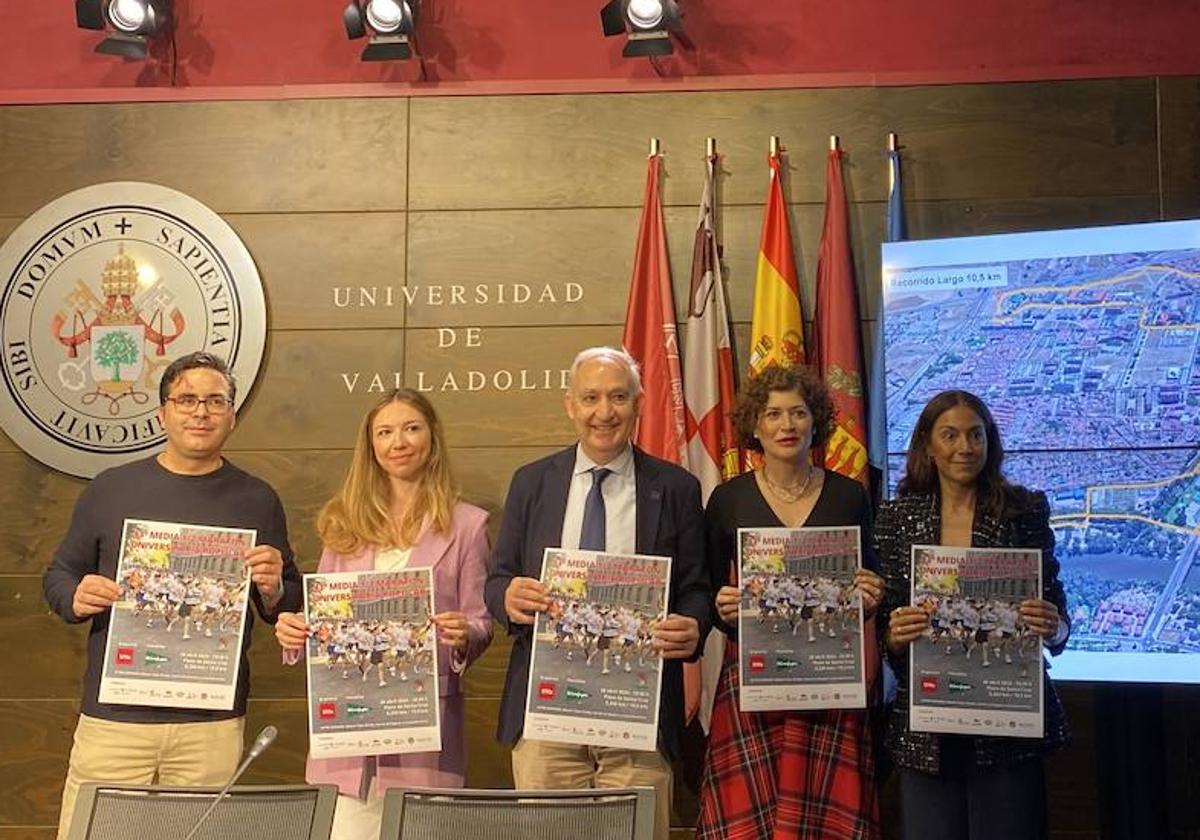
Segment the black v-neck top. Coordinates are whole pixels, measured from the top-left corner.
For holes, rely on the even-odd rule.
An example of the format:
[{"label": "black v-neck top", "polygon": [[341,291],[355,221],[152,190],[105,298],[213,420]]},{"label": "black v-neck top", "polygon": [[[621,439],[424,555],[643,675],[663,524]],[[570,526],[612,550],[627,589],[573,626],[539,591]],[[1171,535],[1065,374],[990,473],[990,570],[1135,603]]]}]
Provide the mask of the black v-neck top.
[{"label": "black v-neck top", "polygon": [[[738,528],[790,527],[780,520],[759,489],[753,471],[734,477],[713,490],[705,511],[706,537],[706,556],[713,592],[737,579],[732,573]],[[872,511],[869,499],[862,485],[835,472],[826,471],[820,494],[804,525],[808,527],[859,526],[864,568],[876,570],[878,565],[872,548]],[[734,631],[717,618],[717,623],[727,634]]]}]

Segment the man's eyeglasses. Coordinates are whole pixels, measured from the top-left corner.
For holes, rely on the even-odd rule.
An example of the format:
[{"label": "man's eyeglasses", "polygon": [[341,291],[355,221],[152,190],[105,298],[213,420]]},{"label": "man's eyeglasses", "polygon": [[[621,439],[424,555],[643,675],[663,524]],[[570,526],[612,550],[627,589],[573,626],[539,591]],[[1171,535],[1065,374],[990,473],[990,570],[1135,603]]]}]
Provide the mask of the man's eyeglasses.
[{"label": "man's eyeglasses", "polygon": [[217,395],[201,398],[193,394],[184,394],[179,396],[167,397],[167,401],[173,402],[178,410],[187,414],[194,413],[202,403],[209,414],[218,415],[224,414],[231,409],[231,401],[227,396]]}]

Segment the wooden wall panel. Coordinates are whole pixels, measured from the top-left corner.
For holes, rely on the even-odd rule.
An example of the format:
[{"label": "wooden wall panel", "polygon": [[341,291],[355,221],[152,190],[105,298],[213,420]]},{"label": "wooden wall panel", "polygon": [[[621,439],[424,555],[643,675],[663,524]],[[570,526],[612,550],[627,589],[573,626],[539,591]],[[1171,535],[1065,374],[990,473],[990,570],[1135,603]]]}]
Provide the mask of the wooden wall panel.
[{"label": "wooden wall panel", "polygon": [[62,538],[76,500],[84,485],[84,481],[47,469],[23,452],[0,452],[0,569],[0,573],[36,574],[40,576]]},{"label": "wooden wall panel", "polygon": [[1158,79],[1161,127],[1160,143],[1161,163],[1162,212],[1165,219],[1183,219],[1200,217],[1200,79],[1189,77]]},{"label": "wooden wall panel", "polygon": [[74,701],[45,699],[38,702],[6,700],[0,701],[0,715],[5,723],[0,728],[0,776],[4,781],[0,798],[0,826],[16,826],[31,827],[56,825],[68,758],[79,707]]},{"label": "wooden wall panel", "polygon": [[67,105],[8,107],[0,112],[0,215],[26,215],[60,194],[100,181],[148,180],[181,190],[219,212],[252,212],[404,209],[408,101],[401,99],[329,99],[310,101],[143,103],[79,107]]},{"label": "wooden wall panel", "polygon": [[356,305],[364,296],[358,291],[361,287],[404,286],[405,277],[406,216],[402,213],[314,213],[310,214],[242,214],[225,216],[253,255],[266,290],[270,327],[274,329],[350,329],[404,326],[402,306],[361,307]]},{"label": "wooden wall panel", "polygon": [[[372,371],[380,371],[390,376],[393,371],[403,371],[405,333],[398,330],[277,331],[270,334],[263,367],[251,398],[241,409],[241,419],[229,441],[229,450],[332,449],[352,447],[356,425],[376,396],[366,391]],[[349,393],[342,377],[357,371],[370,371],[357,381],[355,390]],[[395,387],[390,379],[382,384],[384,388]]]},{"label": "wooden wall panel", "polygon": [[[409,279],[415,295],[414,304],[408,308],[408,327],[614,324],[623,322],[638,216],[636,208],[586,208],[582,209],[427,212],[411,214],[409,234]],[[453,285],[466,286],[461,295],[466,304],[451,302]],[[439,289],[443,303],[430,305],[428,289]],[[517,294],[531,296],[528,304],[511,303]],[[513,287],[523,283],[529,290]]]},{"label": "wooden wall panel", "polygon": [[[595,344],[620,344],[621,326],[607,327],[546,327],[533,330],[514,328],[490,328],[480,333],[480,347],[451,354],[439,347],[437,330],[408,330],[406,382],[413,388],[423,385],[432,389],[428,394],[446,421],[448,443],[453,446],[545,446],[568,443],[575,438],[562,403],[561,384],[577,351]],[[457,390],[451,390],[449,376]]]},{"label": "wooden wall panel", "polygon": [[293,784],[301,782],[304,777],[304,761],[307,754],[307,725],[305,708],[306,704],[302,694],[299,698],[281,699],[251,699],[248,705],[245,730],[246,744],[250,744],[264,726],[273,725],[277,727],[279,734],[267,753],[249,768],[243,778],[244,784]]},{"label": "wooden wall panel", "polygon": [[[47,607],[42,595],[41,579],[39,575],[0,575],[0,635],[15,655],[8,657],[10,664],[21,666],[7,668],[0,682],[0,700],[21,700],[38,701],[49,699],[76,700],[80,695],[89,625],[68,625]],[[11,726],[6,719],[0,729]]]},{"label": "wooden wall panel", "polygon": [[495,624],[493,640],[487,651],[466,671],[463,683],[465,691],[471,696],[482,697],[502,697],[508,663],[512,648],[512,640],[502,625]]},{"label": "wooden wall panel", "polygon": [[[259,451],[231,453],[230,459],[244,469],[271,482],[283,502],[288,519],[289,539],[301,572],[315,571],[321,550],[315,529],[315,518],[320,508],[337,491],[350,461],[350,450]],[[347,446],[352,444],[357,425],[347,425],[344,430]]]},{"label": "wooden wall panel", "polygon": [[1037,84],[717,93],[419,99],[412,103],[412,157],[424,164],[411,172],[410,207],[414,210],[640,206],[647,137],[661,137],[667,157],[664,202],[691,205],[699,195],[704,137],[717,136],[725,159],[724,202],[757,204],[762,198],[768,136],[780,135],[789,151],[789,194],[792,201],[823,201],[824,163],[829,134],[838,134],[857,162],[848,169],[849,189],[854,200],[882,199],[887,184],[882,165],[866,165],[876,149],[881,158],[886,132],[898,131],[911,152],[909,190],[913,198],[1005,197],[1142,194],[1156,189],[1153,80],[1120,80]]},{"label": "wooden wall panel", "polygon": [[[84,184],[124,178],[155,181],[184,190],[224,215],[249,245],[264,278],[271,314],[265,368],[229,442],[232,461],[275,484],[288,511],[291,537],[302,570],[313,570],[320,552],[313,517],[341,482],[361,416],[382,391],[400,382],[427,389],[447,428],[456,472],[467,499],[488,509],[493,537],[513,470],[573,440],[557,377],[580,347],[620,342],[650,135],[663,140],[665,215],[679,322],[684,319],[705,135],[716,135],[722,155],[719,220],[736,348],[746,347],[767,172],[767,138],[778,133],[788,149],[784,178],[810,335],[828,134],[841,135],[867,357],[879,304],[879,241],[883,233],[886,180],[882,147],[887,130],[902,135],[910,236],[924,238],[1141,221],[1200,215],[1200,80],[1188,78],[900,88],[651,94],[45,106],[0,109],[0,238],[45,201]],[[0,791],[0,840],[51,837],[74,719],[85,632],[46,614],[39,578],[64,529],[83,482],[43,469],[0,433],[0,635],[28,653],[0,684],[0,774],[18,781]],[[283,668],[270,627],[259,624],[253,641],[250,737],[267,721],[281,727],[280,740],[251,771],[246,781],[298,781],[306,747],[303,670]],[[1077,732],[1074,746],[1050,761],[1051,805],[1057,838],[1093,837],[1098,826],[1090,688],[1063,689]],[[511,785],[508,749],[493,740],[510,644],[499,627],[493,645],[466,675],[470,785]],[[1195,695],[1184,688],[1171,700],[1173,804],[1195,799],[1186,772],[1197,750],[1195,733],[1180,724]],[[583,300],[556,305],[498,303],[498,287],[519,283],[566,298],[566,283],[579,283]],[[473,299],[479,283],[490,290],[486,303]]]},{"label": "wooden wall panel", "polygon": [[513,787],[511,765],[511,750],[509,746],[496,741],[496,729],[499,716],[499,699],[494,697],[467,697],[465,712],[468,758],[466,783],[467,787],[492,788],[509,788]]}]

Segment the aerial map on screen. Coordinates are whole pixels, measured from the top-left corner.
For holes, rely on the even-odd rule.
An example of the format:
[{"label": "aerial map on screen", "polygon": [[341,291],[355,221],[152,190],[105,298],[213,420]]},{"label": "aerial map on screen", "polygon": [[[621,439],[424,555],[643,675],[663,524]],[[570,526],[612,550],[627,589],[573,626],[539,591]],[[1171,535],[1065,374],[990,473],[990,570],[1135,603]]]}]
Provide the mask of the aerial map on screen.
[{"label": "aerial map on screen", "polygon": [[977,393],[994,412],[1006,449],[1005,471],[1011,480],[1048,493],[1072,625],[1070,647],[1054,664],[1055,679],[1200,683],[1200,381],[1200,221],[1196,221],[895,243],[884,245],[884,318],[891,487],[902,477],[905,447],[921,408],[937,392],[956,387]]}]

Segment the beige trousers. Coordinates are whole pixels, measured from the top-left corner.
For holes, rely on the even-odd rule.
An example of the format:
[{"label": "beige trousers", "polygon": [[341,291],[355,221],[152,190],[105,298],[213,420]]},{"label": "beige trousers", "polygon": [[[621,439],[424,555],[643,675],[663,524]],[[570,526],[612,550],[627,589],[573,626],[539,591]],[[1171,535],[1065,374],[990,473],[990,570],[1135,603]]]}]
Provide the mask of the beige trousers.
[{"label": "beige trousers", "polygon": [[75,733],[63,795],[57,839],[65,840],[70,826],[80,785],[86,781],[133,785],[194,786],[223,786],[236,770],[243,745],[244,718],[176,724],[143,724],[110,721],[81,715]]},{"label": "beige trousers", "polygon": [[655,840],[669,840],[672,793],[672,771],[666,759],[657,751],[642,751],[608,747],[571,745],[521,738],[511,751],[515,787],[519,790],[545,790],[630,787],[634,786],[651,787],[655,790]]}]

